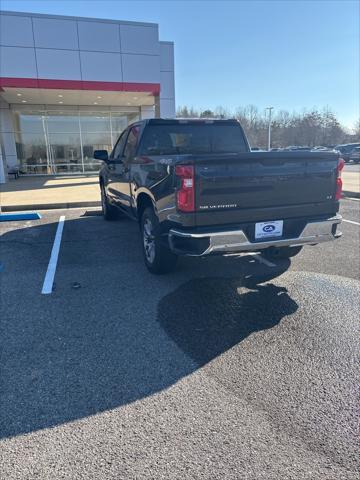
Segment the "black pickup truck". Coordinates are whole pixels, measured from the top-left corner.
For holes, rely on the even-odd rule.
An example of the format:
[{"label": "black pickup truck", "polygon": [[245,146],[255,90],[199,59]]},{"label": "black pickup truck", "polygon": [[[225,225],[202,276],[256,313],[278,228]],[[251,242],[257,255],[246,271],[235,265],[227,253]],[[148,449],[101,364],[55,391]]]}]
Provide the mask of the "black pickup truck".
[{"label": "black pickup truck", "polygon": [[122,133],[110,155],[104,150],[94,151],[94,158],[104,162],[99,175],[103,213],[106,220],[116,219],[120,211],[139,222],[146,266],[152,273],[165,273],[173,269],[179,255],[202,256],[233,252],[260,251],[267,257],[291,257],[297,254],[306,243],[312,245],[335,239],[341,235],[336,229],[342,218],[338,213],[342,187],[341,173],[344,163],[337,152],[251,152],[243,129],[236,120],[175,120],[149,119],[133,123]]}]

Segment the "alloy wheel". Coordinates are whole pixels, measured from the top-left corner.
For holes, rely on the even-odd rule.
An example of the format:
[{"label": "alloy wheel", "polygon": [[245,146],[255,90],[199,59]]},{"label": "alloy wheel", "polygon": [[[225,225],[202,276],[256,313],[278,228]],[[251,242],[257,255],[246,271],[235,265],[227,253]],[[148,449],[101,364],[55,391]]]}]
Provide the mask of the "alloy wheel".
[{"label": "alloy wheel", "polygon": [[148,262],[151,264],[154,262],[155,256],[155,237],[153,234],[153,227],[152,223],[150,219],[146,218],[143,225],[143,240],[144,246],[145,256]]}]

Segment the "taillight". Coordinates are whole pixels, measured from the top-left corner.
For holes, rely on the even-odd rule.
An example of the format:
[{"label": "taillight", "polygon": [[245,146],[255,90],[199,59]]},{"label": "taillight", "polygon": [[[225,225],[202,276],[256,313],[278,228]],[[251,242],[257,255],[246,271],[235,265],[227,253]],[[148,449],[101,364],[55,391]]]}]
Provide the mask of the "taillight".
[{"label": "taillight", "polygon": [[344,159],[340,158],[339,157],[337,169],[336,189],[336,191],[335,199],[338,200],[342,199],[341,198],[342,192],[342,183],[341,174],[344,167],[345,163]]},{"label": "taillight", "polygon": [[180,185],[176,193],[177,205],[178,210],[184,212],[195,212],[195,183],[194,166],[190,165],[179,165],[175,167],[175,172],[176,176],[180,178]]}]

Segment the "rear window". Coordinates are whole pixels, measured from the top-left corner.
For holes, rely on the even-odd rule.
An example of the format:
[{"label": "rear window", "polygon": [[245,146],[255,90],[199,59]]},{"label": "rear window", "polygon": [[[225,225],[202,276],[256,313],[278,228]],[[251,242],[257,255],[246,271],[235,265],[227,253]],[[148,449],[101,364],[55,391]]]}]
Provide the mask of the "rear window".
[{"label": "rear window", "polygon": [[165,155],[188,154],[232,153],[247,152],[247,148],[241,128],[236,125],[206,124],[191,125],[181,124],[168,125],[150,125],[146,127],[140,146],[140,155]]}]

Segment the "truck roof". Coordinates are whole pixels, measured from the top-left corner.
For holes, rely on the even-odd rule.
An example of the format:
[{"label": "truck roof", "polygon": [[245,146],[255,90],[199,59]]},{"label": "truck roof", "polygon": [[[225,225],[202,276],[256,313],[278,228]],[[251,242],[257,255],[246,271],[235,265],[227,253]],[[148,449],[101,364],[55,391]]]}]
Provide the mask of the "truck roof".
[{"label": "truck roof", "polygon": [[238,120],[234,119],[225,119],[203,118],[181,118],[171,119],[155,118],[144,120],[149,124],[153,125],[162,124],[160,125],[169,124],[177,124],[198,123],[202,123],[211,124],[215,123],[228,124],[239,124]]}]

